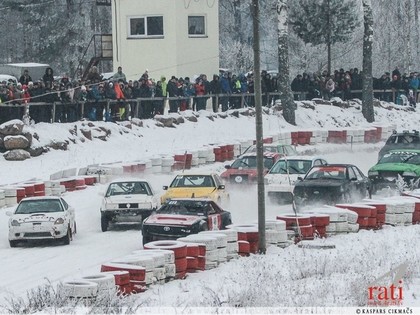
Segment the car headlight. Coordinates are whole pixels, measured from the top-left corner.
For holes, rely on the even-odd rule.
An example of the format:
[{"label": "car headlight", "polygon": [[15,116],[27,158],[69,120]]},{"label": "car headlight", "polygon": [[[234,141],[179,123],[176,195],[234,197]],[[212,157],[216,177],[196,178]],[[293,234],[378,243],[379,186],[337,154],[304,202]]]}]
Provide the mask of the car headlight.
[{"label": "car headlight", "polygon": [[368,175],[369,177],[374,176],[378,176],[379,174],[379,172],[377,171],[368,171]]},{"label": "car headlight", "polygon": [[403,172],[402,176],[413,177],[417,177],[416,173],[414,172],[404,171],[406,172]]},{"label": "car headlight", "polygon": [[105,204],[105,209],[108,210],[114,210],[118,209],[118,205],[117,203],[107,202]]},{"label": "car headlight", "polygon": [[11,226],[20,226],[20,223],[16,220],[12,220],[11,222]]},{"label": "car headlight", "polygon": [[63,218],[60,218],[56,219],[54,223],[55,225],[64,224],[64,222],[65,222]]}]

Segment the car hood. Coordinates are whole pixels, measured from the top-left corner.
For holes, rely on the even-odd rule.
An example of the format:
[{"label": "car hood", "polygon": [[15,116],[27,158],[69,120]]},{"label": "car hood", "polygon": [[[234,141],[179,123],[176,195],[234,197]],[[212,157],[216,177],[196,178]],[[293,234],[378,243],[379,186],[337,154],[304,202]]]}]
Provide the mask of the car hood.
[{"label": "car hood", "polygon": [[289,177],[292,184],[292,185],[296,182],[299,176],[303,177],[302,176],[304,175],[294,174],[290,174],[289,176],[285,174],[268,174],[264,177],[269,181],[269,184],[289,184]]},{"label": "car hood", "polygon": [[137,194],[133,195],[120,195],[105,197],[105,201],[111,203],[134,203],[151,202],[152,200],[152,196],[141,194]]},{"label": "car hood", "polygon": [[319,187],[339,187],[345,184],[347,182],[343,180],[338,180],[330,179],[332,180],[326,179],[328,180],[322,179],[314,179],[312,180],[297,181],[295,184],[295,188],[304,187],[304,188]]},{"label": "car hood", "polygon": [[387,171],[402,172],[406,171],[415,172],[416,174],[420,174],[420,166],[412,164],[402,163],[384,163],[382,164],[378,164],[372,167],[369,171]]},{"label": "car hood", "polygon": [[164,196],[166,198],[188,198],[193,197],[198,198],[207,197],[216,191],[217,191],[215,187],[205,187],[189,188],[182,187],[178,188],[168,188],[168,189]]},{"label": "car hood", "polygon": [[153,214],[147,218],[143,223],[144,224],[155,225],[170,225],[189,226],[206,218],[203,216],[186,215],[168,214]]},{"label": "car hood", "polygon": [[[227,177],[231,175],[257,175],[257,169],[229,169],[227,170],[220,175],[223,177]],[[267,172],[266,168],[263,172]]]},{"label": "car hood", "polygon": [[54,212],[50,213],[43,213],[23,214],[15,214],[14,213],[10,220],[16,220],[19,222],[47,222],[51,221],[53,222],[57,219],[65,216],[65,212]]}]

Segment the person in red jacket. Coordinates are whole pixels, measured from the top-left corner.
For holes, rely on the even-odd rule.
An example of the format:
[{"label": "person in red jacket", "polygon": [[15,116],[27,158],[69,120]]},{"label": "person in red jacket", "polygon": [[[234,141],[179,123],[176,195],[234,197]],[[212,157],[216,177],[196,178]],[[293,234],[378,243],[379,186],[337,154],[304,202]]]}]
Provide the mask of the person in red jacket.
[{"label": "person in red jacket", "polygon": [[[197,96],[204,96],[206,93],[205,87],[202,79],[198,77],[197,82],[195,85],[195,91]],[[204,97],[197,97],[196,107],[197,111],[206,109],[206,98]]]}]

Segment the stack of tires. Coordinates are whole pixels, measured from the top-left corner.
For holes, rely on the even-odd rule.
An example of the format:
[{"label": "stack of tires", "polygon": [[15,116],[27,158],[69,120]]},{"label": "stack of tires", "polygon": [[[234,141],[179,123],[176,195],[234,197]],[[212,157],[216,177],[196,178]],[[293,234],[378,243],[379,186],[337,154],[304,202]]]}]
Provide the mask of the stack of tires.
[{"label": "stack of tires", "polygon": [[132,255],[140,256],[149,257],[153,259],[153,283],[158,283],[162,284],[167,282],[167,278],[175,278],[175,268],[173,268],[173,272],[167,275],[166,270],[171,271],[171,266],[165,267],[169,264],[175,265],[175,257],[173,251],[154,250],[150,249],[148,250],[139,250],[132,252]]},{"label": "stack of tires", "polygon": [[45,189],[46,195],[55,196],[61,196],[62,193],[65,192],[65,186],[60,184],[60,181],[52,180],[45,182]]},{"label": "stack of tires", "polygon": [[297,215],[293,213],[285,213],[276,217],[277,220],[283,220],[286,224],[286,229],[294,232],[297,237],[294,241],[306,240],[310,240],[314,239],[314,231],[313,227],[311,223],[311,217],[306,214],[299,214]]},{"label": "stack of tires", "polygon": [[145,269],[145,272],[144,283],[138,283],[138,285],[145,286],[149,286],[153,284],[155,279],[154,278],[154,260],[153,258],[149,256],[145,256],[134,254],[130,254],[130,255],[115,259],[110,263],[132,265],[139,266]]},{"label": "stack of tires", "polygon": [[101,272],[116,271],[125,271],[129,273],[130,283],[130,290],[126,289],[126,287],[120,288],[126,294],[128,290],[131,293],[138,293],[146,291],[146,268],[141,266],[131,264],[119,263],[105,263],[107,264],[102,264],[101,268]]},{"label": "stack of tires", "polygon": [[[238,251],[239,255],[244,256],[251,253],[255,255],[258,251],[259,245],[259,240],[258,227],[254,224],[246,225],[232,224],[227,226],[228,229],[232,229],[236,231],[238,235]],[[247,252],[249,246],[249,252]]]},{"label": "stack of tires", "polygon": [[357,223],[358,217],[357,213],[353,211],[333,206],[325,206],[323,207],[305,210],[303,213],[310,216],[316,214],[325,214],[329,216],[329,223],[326,227],[326,234],[327,236],[336,234],[352,232],[358,232],[359,228],[359,224]]},{"label": "stack of tires", "polygon": [[220,146],[216,146],[214,147],[213,148],[213,152],[215,156],[215,162],[223,162],[222,157],[222,148]]},{"label": "stack of tires", "polygon": [[[4,198],[6,207],[7,206],[13,206],[17,204],[18,202],[17,191],[17,187],[7,186],[3,188],[5,198]],[[20,198],[20,199],[24,197],[25,196],[21,197]],[[23,188],[23,192],[24,194],[24,190]]]},{"label": "stack of tires", "polygon": [[215,232],[226,235],[226,239],[227,243],[226,242],[227,261],[231,260],[232,259],[238,258],[238,253],[239,249],[238,242],[238,234],[236,230],[230,229],[226,229],[224,230],[215,231]]},{"label": "stack of tires", "polygon": [[148,243],[144,245],[144,249],[164,249],[173,251],[175,260],[175,264],[176,270],[175,279],[183,279],[186,277],[187,269],[187,246],[185,243],[178,241],[173,241],[167,240],[169,241],[156,241]]},{"label": "stack of tires", "polygon": [[128,271],[118,270],[114,271],[107,271],[102,273],[107,274],[109,274],[114,276],[115,285],[117,290],[118,295],[128,295],[132,293],[132,290],[130,282],[130,275]]},{"label": "stack of tires", "polygon": [[74,299],[82,300],[86,302],[96,298],[98,294],[98,284],[94,282],[90,281],[75,280],[73,281],[67,281],[63,283],[63,288],[65,296],[69,298]]},{"label": "stack of tires", "polygon": [[97,274],[89,275],[81,277],[82,282],[83,281],[88,281],[93,282],[97,284],[97,292],[98,296],[102,295],[103,296],[105,295],[112,296],[115,294],[116,290],[116,284],[114,275],[110,274],[103,273],[99,273]]},{"label": "stack of tires", "polygon": [[265,230],[266,242],[267,244],[284,248],[285,247],[289,245],[287,232],[286,229],[286,225],[285,221],[279,220],[268,220],[265,223],[266,232]]},{"label": "stack of tires", "polygon": [[359,224],[359,229],[377,229],[382,227],[377,223],[377,211],[376,207],[370,205],[360,204],[337,204],[336,207],[337,207],[350,210],[356,212],[358,215],[357,223]]},{"label": "stack of tires", "polygon": [[162,173],[170,173],[172,170],[172,166],[174,165],[175,161],[174,162],[174,157],[170,156],[166,156],[162,158]]},{"label": "stack of tires", "polygon": [[203,231],[198,234],[201,235],[208,235],[212,237],[216,238],[216,243],[218,255],[217,262],[219,264],[227,261],[227,254],[228,256],[227,248],[227,244],[228,238],[227,240],[227,235],[218,231],[212,230],[214,231]]},{"label": "stack of tires", "polygon": [[0,190],[0,208],[5,207],[6,205],[5,194],[5,190],[1,189]]},{"label": "stack of tires", "polygon": [[311,219],[311,223],[313,227],[314,236],[315,235],[319,238],[326,238],[327,236],[326,228],[330,223],[330,216],[326,214],[312,214],[310,215]]},{"label": "stack of tires", "polygon": [[[168,282],[174,279],[176,275],[175,256],[173,250],[155,249],[146,249],[144,250],[134,251],[133,254],[143,254],[147,255],[150,254],[153,256],[161,256],[162,258],[155,259],[155,267],[154,274],[157,279],[161,282]],[[164,269],[164,279],[162,279],[162,266]],[[156,268],[160,268],[157,271]]]},{"label": "stack of tires", "polygon": [[185,243],[194,243],[199,244],[198,269],[202,270],[204,262],[204,270],[212,269],[218,266],[219,252],[217,248],[218,243],[216,237],[211,235],[199,234],[192,234],[185,237],[177,239]]},{"label": "stack of tires", "polygon": [[194,273],[198,270],[199,270],[198,264],[199,248],[199,244],[191,243],[187,243],[187,273]]},{"label": "stack of tires", "polygon": [[160,156],[156,156],[151,158],[151,171],[153,174],[157,174],[162,173],[162,158]]},{"label": "stack of tires", "polygon": [[412,224],[413,213],[415,212],[415,203],[411,200],[405,199],[404,200],[402,196],[397,198],[389,198],[385,199],[387,205],[386,209],[385,218],[385,223],[389,225],[395,226],[399,226],[410,225]]}]

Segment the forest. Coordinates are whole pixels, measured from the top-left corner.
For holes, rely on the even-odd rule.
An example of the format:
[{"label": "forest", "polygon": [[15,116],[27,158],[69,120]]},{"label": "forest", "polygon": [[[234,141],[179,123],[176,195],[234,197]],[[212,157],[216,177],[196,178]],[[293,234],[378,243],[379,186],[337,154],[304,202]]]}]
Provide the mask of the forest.
[{"label": "forest", "polygon": [[[74,77],[79,64],[86,64],[90,57],[86,50],[94,34],[102,34],[111,33],[111,7],[97,5],[96,0],[3,0],[0,7],[3,49],[0,58],[0,63],[33,62],[48,63],[55,69],[55,73]],[[302,27],[317,25],[331,34],[337,34],[345,30],[345,36],[331,45],[331,69],[362,68],[363,26],[362,0],[316,0],[288,0],[289,14],[289,37],[288,41],[290,78],[294,77],[297,73],[321,71],[327,68],[327,46],[321,41],[313,44],[301,36]],[[418,71],[420,62],[420,26],[419,22],[420,0],[376,0],[372,2],[373,20],[373,76],[379,76],[386,71],[392,71],[397,65],[402,72]],[[219,0],[220,26],[220,68],[227,68],[236,73],[244,73],[251,70],[253,65],[251,0]],[[275,0],[260,0],[260,25],[261,69],[278,70],[278,24]],[[103,65],[102,72],[112,71],[111,67]],[[345,10],[337,11],[341,4],[346,4]],[[329,10],[319,9],[328,4]],[[329,13],[327,21],[325,12]],[[311,7],[311,3],[318,4]]]}]

